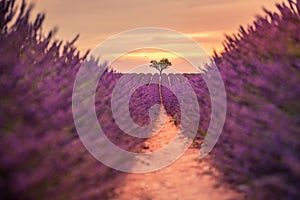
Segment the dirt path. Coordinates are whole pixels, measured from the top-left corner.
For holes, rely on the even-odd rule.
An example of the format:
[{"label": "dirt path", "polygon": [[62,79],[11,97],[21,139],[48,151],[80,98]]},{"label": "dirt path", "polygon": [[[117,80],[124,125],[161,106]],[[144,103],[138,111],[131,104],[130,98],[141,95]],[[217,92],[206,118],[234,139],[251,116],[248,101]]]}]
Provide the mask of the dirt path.
[{"label": "dirt path", "polygon": [[[181,158],[169,166],[158,171],[144,174],[135,174],[125,173],[121,180],[118,180],[118,187],[114,188],[113,192],[114,196],[109,199],[120,200],[188,200],[227,200],[231,199],[233,200],[242,199],[242,195],[235,192],[223,184],[218,183],[212,176],[212,171],[205,161],[200,162],[197,158],[200,149],[190,147]],[[142,144],[137,151],[144,152],[150,152],[159,149],[168,143],[177,132],[177,128],[169,117],[169,119],[160,133],[152,137]]]}]

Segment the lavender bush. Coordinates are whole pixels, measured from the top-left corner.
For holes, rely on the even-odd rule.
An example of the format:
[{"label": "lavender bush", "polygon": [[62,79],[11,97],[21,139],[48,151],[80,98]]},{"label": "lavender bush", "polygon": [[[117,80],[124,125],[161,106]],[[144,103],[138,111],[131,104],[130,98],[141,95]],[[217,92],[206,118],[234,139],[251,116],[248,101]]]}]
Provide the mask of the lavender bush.
[{"label": "lavender bush", "polygon": [[[162,76],[162,80],[165,84],[171,86],[174,90],[176,87],[180,87],[181,83],[186,82],[191,86],[195,93],[197,97],[199,106],[200,116],[198,132],[197,137],[203,139],[208,129],[209,123],[210,122],[211,104],[208,90],[206,85],[203,79],[201,74],[171,74],[167,75],[163,74]],[[162,86],[162,102],[166,110],[167,114],[174,118],[174,123],[178,126],[180,126],[181,112],[180,106],[177,98],[173,92],[166,87]]]},{"label": "lavender bush", "polygon": [[152,106],[156,104],[160,104],[159,89],[158,91],[159,86],[157,81],[155,84],[155,80],[151,81],[153,77],[153,75],[149,74],[143,76],[145,82],[149,83],[140,87],[135,91],[131,97],[129,107],[130,113],[132,118],[135,123],[141,126],[145,126],[149,124],[150,124],[149,110]]},{"label": "lavender bush", "polygon": [[204,80],[201,74],[184,74],[184,76],[188,79],[188,83],[192,86],[193,90],[194,90],[198,100],[200,114],[199,129],[199,136],[205,136],[208,129],[211,118],[211,104],[210,95],[208,91],[208,89]]},{"label": "lavender bush", "polygon": [[[176,124],[176,125],[180,125],[180,116],[181,118],[180,111],[180,106],[177,98],[173,92],[165,86],[171,86],[172,83],[174,85],[179,82],[177,78],[176,78],[174,74],[166,75],[167,74],[162,74],[161,79],[162,84],[161,88],[162,96],[162,103],[164,106],[168,115],[172,116],[176,122],[174,121]],[[171,78],[172,76],[172,81],[174,82],[171,82]]]},{"label": "lavender bush", "polygon": [[[116,85],[124,75],[111,71],[107,71],[100,79],[96,94],[96,109],[98,116],[99,123],[107,136],[111,141],[119,147],[129,151],[138,145],[142,143],[145,139],[141,139],[130,136],[126,133],[124,133],[116,123],[112,111],[111,103],[112,99],[112,93],[116,86]],[[140,126],[146,126],[150,124],[149,110],[152,106],[156,104],[160,104],[159,94],[158,89],[158,83],[155,77],[159,77],[156,75],[152,76],[151,74],[127,74],[128,81],[123,85],[122,83],[122,89],[126,94],[131,87],[142,79],[145,84],[135,90],[130,98],[129,105],[125,105],[125,107],[119,109],[129,109],[130,116],[133,122]],[[122,124],[129,129],[133,125],[128,123],[128,120],[125,115],[122,118],[123,112],[118,114],[122,116],[121,120],[125,122]],[[120,105],[124,105],[125,100],[123,99],[121,94],[121,98],[115,100]]]},{"label": "lavender bush", "polygon": [[254,23],[246,29],[241,26],[237,35],[227,36],[224,45],[225,50],[219,55],[215,54],[214,59],[220,70],[225,83],[228,101],[228,107],[225,127],[217,148],[213,162],[223,173],[223,179],[237,184],[237,188],[247,193],[250,199],[300,199],[299,189],[300,181],[300,108],[299,104],[300,98],[300,2],[287,1],[289,4],[277,4],[278,12],[272,12],[265,9],[266,17],[258,16]]},{"label": "lavender bush", "polygon": [[0,193],[1,199],[77,199],[106,198],[105,193],[106,188],[103,182],[112,176],[109,169],[90,156],[77,137],[72,117],[71,104],[72,91],[76,73],[85,56],[80,56],[73,44],[77,38],[69,42],[53,41],[52,37],[55,31],[50,32],[45,38],[41,27],[45,17],[43,14],[39,14],[34,22],[29,21],[30,12],[32,8],[23,1],[18,11],[13,0],[0,0],[0,7],[0,92],[1,96],[0,103],[0,185]]}]

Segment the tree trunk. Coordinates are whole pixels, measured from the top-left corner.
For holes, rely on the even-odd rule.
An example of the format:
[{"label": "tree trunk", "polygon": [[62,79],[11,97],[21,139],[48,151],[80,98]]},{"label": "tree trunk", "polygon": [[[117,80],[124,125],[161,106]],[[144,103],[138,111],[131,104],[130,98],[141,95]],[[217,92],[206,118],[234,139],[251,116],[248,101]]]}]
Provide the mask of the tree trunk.
[{"label": "tree trunk", "polygon": [[159,89],[160,103],[162,105],[163,105],[162,94],[162,87],[161,86],[162,78],[160,74],[159,81],[159,86],[158,84]]}]

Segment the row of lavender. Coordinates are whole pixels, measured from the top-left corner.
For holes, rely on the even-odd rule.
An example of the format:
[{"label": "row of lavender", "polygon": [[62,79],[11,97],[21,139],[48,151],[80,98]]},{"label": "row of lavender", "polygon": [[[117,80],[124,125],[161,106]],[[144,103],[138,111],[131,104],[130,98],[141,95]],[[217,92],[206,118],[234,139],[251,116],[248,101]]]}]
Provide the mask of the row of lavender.
[{"label": "row of lavender", "polygon": [[247,193],[253,199],[300,199],[300,193],[299,189],[300,181],[300,75],[300,1],[295,2],[289,1],[289,5],[283,4],[277,4],[278,12],[272,12],[265,9],[266,17],[257,17],[253,24],[246,30],[241,26],[238,35],[228,36],[224,44],[225,50],[219,55],[215,55],[214,59],[220,70],[225,83],[228,101],[227,117],[223,133],[215,153],[214,165],[222,171],[224,180],[236,183],[238,188]]},{"label": "row of lavender", "polygon": [[0,86],[0,133],[0,195],[2,199],[90,199],[90,197],[97,197],[92,186],[105,180],[105,172],[109,170],[101,165],[88,154],[76,136],[72,115],[71,100],[73,85],[76,73],[85,56],[80,56],[73,44],[75,40],[64,44],[60,41],[52,41],[53,31],[45,37],[41,32],[41,26],[44,20],[45,15],[38,15],[33,23],[29,21],[31,8],[23,3],[16,16],[14,1],[1,0],[0,5]]},{"label": "row of lavender", "polygon": [[[98,97],[105,96],[106,102],[102,105],[106,105],[110,113],[110,118],[116,120],[120,120],[119,124],[120,124],[128,130],[132,127],[134,123],[140,126],[148,126],[151,122],[149,114],[151,115],[151,107],[157,104],[162,104],[168,114],[174,118],[174,123],[179,127],[181,120],[181,106],[178,99],[179,96],[184,96],[182,99],[184,104],[193,106],[192,97],[184,91],[188,89],[186,85],[187,83],[191,87],[192,91],[197,97],[196,101],[200,107],[200,113],[201,117],[199,125],[199,132],[201,135],[205,135],[210,121],[210,100],[207,88],[201,74],[185,74],[184,76],[180,74],[162,74],[161,78],[158,74],[130,74],[118,75],[111,72],[111,75],[106,75],[99,81],[98,91],[103,94],[95,95]],[[189,109],[190,113],[186,113],[190,118],[194,111],[194,109]],[[105,81],[106,77],[116,77],[111,80]],[[106,109],[99,107],[96,110],[101,112]],[[112,109],[111,103],[118,106]],[[162,99],[160,101],[160,87]],[[107,91],[108,93],[104,95],[103,91]],[[115,127],[121,126],[114,123]],[[111,98],[114,93],[115,99]],[[128,95],[131,99],[126,99]],[[114,117],[111,111],[114,111]],[[117,115],[123,115],[119,118]],[[129,112],[127,116],[126,112]]]},{"label": "row of lavender", "polygon": [[[127,135],[135,125],[142,126],[148,126],[151,122],[149,114],[149,109],[153,106],[160,103],[158,80],[158,76],[153,76],[150,74],[126,74],[124,75],[115,73],[111,71],[102,76],[98,84],[96,95],[96,111],[98,116],[98,120],[103,130],[110,140],[119,147],[129,151],[144,141],[144,139],[140,139]],[[130,93],[133,95],[128,95]]]},{"label": "row of lavender", "polygon": [[[1,96],[0,101],[0,193],[1,199],[105,199],[110,186],[105,184],[107,180],[114,177],[116,173],[93,158],[81,143],[77,135],[72,116],[72,92],[76,74],[86,56],[81,56],[74,46],[77,36],[72,42],[53,41],[54,30],[45,37],[42,32],[42,26],[45,15],[39,14],[34,22],[29,22],[31,7],[28,7],[24,1],[16,14],[16,8],[14,0],[0,0],[0,7],[0,92]],[[130,150],[136,145],[141,143],[142,139],[137,139],[132,142],[132,138],[121,131],[114,122],[110,107],[111,93],[116,84],[122,76],[121,74],[106,70],[101,78],[96,95],[96,110],[100,124],[110,139],[120,147]],[[143,111],[152,105],[159,102],[158,85],[151,84],[134,95],[130,105],[135,120],[141,124],[147,123],[148,119]],[[91,68],[96,68],[97,61],[92,61]]]},{"label": "row of lavender", "polygon": [[[184,84],[190,85],[193,90],[192,92],[196,95],[198,103],[200,119],[199,118],[198,136],[202,138],[206,133],[208,129],[209,123],[210,122],[211,104],[208,90],[203,78],[200,74],[171,74],[167,75],[162,73],[162,103],[168,115],[174,117],[174,121],[176,125],[179,125],[181,120],[181,109],[177,96],[181,95],[184,91],[188,89]],[[192,104],[190,95],[184,94],[187,97],[184,101],[185,104]],[[174,91],[178,91],[180,93],[175,95]],[[193,113],[189,113],[186,115],[193,115]]]},{"label": "row of lavender", "polygon": [[142,77],[142,83],[139,83],[143,86],[137,88],[132,95],[130,99],[129,108],[129,112],[130,110],[131,117],[135,123],[141,126],[145,126],[150,124],[151,123],[149,113],[149,109],[156,104],[160,106],[159,85],[159,75],[157,74],[153,75],[151,74],[147,74]]}]

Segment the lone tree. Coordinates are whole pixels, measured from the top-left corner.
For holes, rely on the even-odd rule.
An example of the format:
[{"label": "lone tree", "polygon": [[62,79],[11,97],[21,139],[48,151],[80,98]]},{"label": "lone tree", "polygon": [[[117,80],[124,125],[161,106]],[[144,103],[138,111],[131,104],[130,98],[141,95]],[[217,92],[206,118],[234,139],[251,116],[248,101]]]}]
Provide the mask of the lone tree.
[{"label": "lone tree", "polygon": [[152,60],[151,59],[150,64],[151,62],[150,67],[152,67],[156,69],[160,72],[160,76],[161,75],[163,70],[169,68],[167,67],[172,66],[172,63],[166,58],[162,58],[158,63],[156,60]]}]

